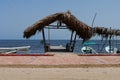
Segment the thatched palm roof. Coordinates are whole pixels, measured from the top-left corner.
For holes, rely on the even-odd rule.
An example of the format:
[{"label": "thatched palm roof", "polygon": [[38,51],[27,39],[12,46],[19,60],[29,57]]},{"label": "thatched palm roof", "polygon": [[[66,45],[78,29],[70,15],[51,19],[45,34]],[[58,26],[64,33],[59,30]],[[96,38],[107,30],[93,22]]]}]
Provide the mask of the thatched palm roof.
[{"label": "thatched palm roof", "polygon": [[67,28],[72,31],[76,31],[77,35],[83,39],[84,41],[89,39],[95,34],[102,35],[106,37],[110,36],[108,35],[113,35],[120,36],[120,30],[109,30],[108,28],[98,27],[93,28],[88,26],[88,25],[80,21],[73,15],[69,12],[64,12],[66,13],[56,13],[48,16],[40,20],[31,26],[27,28],[24,32],[24,37],[27,38],[31,37],[33,35],[38,31],[41,31],[44,27],[49,25],[50,24],[56,21],[60,21],[65,24],[66,24]]},{"label": "thatched palm roof", "polygon": [[44,18],[41,20],[40,20],[31,26],[27,28],[24,32],[24,37],[28,38],[33,35],[38,31],[42,31],[40,30],[42,29],[46,26],[47,26],[52,23],[58,20],[67,25],[68,29],[72,31],[76,31],[77,35],[85,40],[89,39],[92,35],[92,28],[87,25],[84,23],[80,21],[74,16],[69,12],[65,12],[67,13],[59,13],[53,14]]},{"label": "thatched palm roof", "polygon": [[93,33],[94,33],[103,37],[108,38],[110,36],[120,36],[120,30],[118,29],[113,29],[102,27],[94,27],[93,29]]}]

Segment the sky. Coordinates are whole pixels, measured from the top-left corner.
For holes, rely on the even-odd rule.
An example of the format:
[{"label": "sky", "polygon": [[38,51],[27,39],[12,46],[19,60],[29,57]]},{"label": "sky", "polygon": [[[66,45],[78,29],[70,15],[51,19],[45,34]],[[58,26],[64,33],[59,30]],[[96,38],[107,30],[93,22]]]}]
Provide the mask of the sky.
[{"label": "sky", "polygon": [[[37,21],[49,15],[59,12],[65,12],[69,10],[75,16],[81,21],[85,23],[90,26],[91,26],[94,15],[97,13],[97,15],[95,19],[94,26],[97,26],[110,28],[111,27],[113,29],[120,29],[120,0],[0,0],[0,39],[26,39],[24,38],[23,37],[23,33],[25,29],[33,24]],[[51,31],[51,39],[67,39],[71,37],[67,35],[71,34],[70,33],[69,31],[64,31],[64,29],[61,33],[61,31]],[[42,39],[41,33],[42,32],[38,33],[34,36],[33,36],[29,39]]]}]

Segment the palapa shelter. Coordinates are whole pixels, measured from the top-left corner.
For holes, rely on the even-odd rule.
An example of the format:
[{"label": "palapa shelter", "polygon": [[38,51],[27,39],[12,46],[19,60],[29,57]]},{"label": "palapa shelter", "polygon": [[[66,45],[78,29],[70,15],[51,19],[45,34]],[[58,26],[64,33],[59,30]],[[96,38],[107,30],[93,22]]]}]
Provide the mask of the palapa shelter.
[{"label": "palapa shelter", "polygon": [[75,32],[76,32],[76,33],[79,37],[83,39],[83,43],[84,42],[88,40],[94,35],[96,34],[99,35],[106,37],[110,37],[108,36],[113,35],[120,36],[120,30],[114,30],[102,27],[94,27],[94,28],[89,26],[81,21],[79,20],[73,15],[68,11],[69,12],[56,13],[48,16],[40,20],[31,26],[27,28],[24,32],[24,37],[27,38],[31,37],[33,35],[38,31],[42,31],[45,27],[46,26],[48,26],[52,23],[56,21],[59,21],[61,26],[61,22],[62,23],[66,24],[67,27],[70,31]]},{"label": "palapa shelter", "polygon": [[77,35],[83,39],[83,40],[87,40],[90,39],[93,33],[92,32],[92,28],[87,25],[84,23],[80,21],[73,15],[69,12],[64,12],[66,13],[56,13],[46,17],[41,20],[40,20],[31,26],[27,28],[24,32],[24,37],[28,38],[33,35],[38,31],[40,31],[46,26],[47,26],[52,23],[58,20],[59,21],[60,21],[65,24],[66,24],[67,28],[72,31],[76,31]]},{"label": "palapa shelter", "polygon": [[93,29],[93,33],[101,36],[104,38],[109,38],[111,35],[111,37],[114,36],[120,36],[120,30],[118,29],[114,29],[102,27],[94,27]]}]

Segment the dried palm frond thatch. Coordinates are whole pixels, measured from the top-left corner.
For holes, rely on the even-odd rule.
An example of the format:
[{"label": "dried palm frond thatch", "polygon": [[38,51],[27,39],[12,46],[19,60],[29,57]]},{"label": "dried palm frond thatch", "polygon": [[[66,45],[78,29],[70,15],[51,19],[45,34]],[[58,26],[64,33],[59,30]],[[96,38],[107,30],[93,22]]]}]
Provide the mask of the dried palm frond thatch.
[{"label": "dried palm frond thatch", "polygon": [[44,18],[41,20],[40,20],[31,26],[27,28],[24,32],[24,37],[28,38],[33,35],[38,31],[40,31],[46,26],[47,26],[52,23],[58,20],[59,21],[60,21],[65,24],[67,25],[65,26],[67,26],[69,30],[74,31],[76,31],[77,35],[83,39],[84,40],[88,40],[93,34],[92,28],[87,25],[84,23],[80,21],[74,16],[69,12],[65,12],[67,13],[59,13],[53,14]]},{"label": "dried palm frond thatch", "polygon": [[120,30],[118,28],[118,30],[106,28],[104,27],[94,27],[93,29],[93,33],[98,34],[96,35],[101,35],[103,37],[108,38],[110,36],[120,36]]},{"label": "dried palm frond thatch", "polygon": [[108,38],[110,36],[120,36],[120,30],[111,29],[102,27],[90,27],[84,23],[80,21],[73,15],[68,11],[69,12],[61,13],[56,13],[48,16],[40,20],[31,26],[27,28],[24,32],[24,37],[27,38],[31,37],[33,35],[38,31],[41,31],[44,27],[49,25],[50,24],[56,21],[60,21],[60,25],[61,23],[61,22],[65,24],[66,24],[67,28],[72,31],[76,31],[77,35],[83,39],[85,41],[91,38],[94,34],[101,35],[103,37]]}]

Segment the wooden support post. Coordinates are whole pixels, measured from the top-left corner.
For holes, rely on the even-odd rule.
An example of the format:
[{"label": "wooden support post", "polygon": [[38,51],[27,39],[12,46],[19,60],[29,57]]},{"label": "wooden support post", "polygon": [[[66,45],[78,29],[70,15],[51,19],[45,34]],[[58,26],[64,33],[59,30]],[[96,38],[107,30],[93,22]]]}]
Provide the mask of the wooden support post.
[{"label": "wooden support post", "polygon": [[75,45],[76,41],[76,38],[77,34],[75,32],[74,43],[73,41],[73,46],[72,53],[74,50]]},{"label": "wooden support post", "polygon": [[[113,53],[111,52],[112,50],[112,43],[111,42],[112,34],[110,32],[109,43],[110,53]],[[110,26],[110,30],[111,32],[111,28]]]},{"label": "wooden support post", "polygon": [[48,26],[48,43],[50,46],[50,28]]},{"label": "wooden support post", "polygon": [[71,45],[73,37],[73,35],[74,31],[73,30],[71,34],[70,45]]},{"label": "wooden support post", "polygon": [[45,38],[44,29],[42,29],[42,33],[44,46],[44,50],[46,53],[47,50]]},{"label": "wooden support post", "polygon": [[[73,52],[74,49],[75,43],[76,42],[76,36],[77,34],[75,34],[75,36],[73,36],[74,35],[74,31],[72,31],[72,33],[71,33],[70,46],[69,46],[69,50],[70,52]],[[73,38],[74,37],[74,38]]]}]

